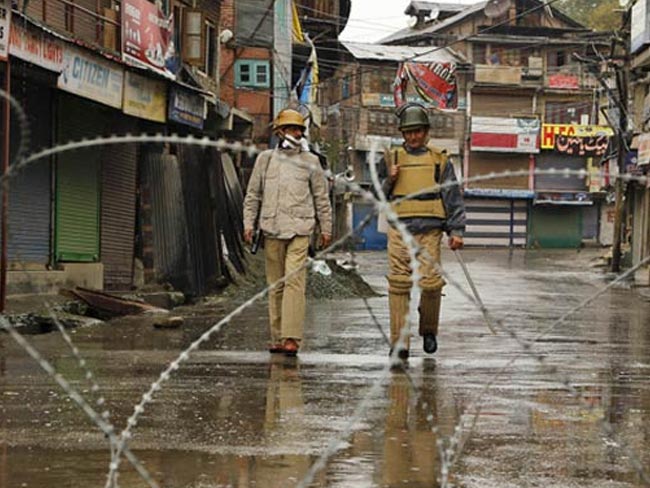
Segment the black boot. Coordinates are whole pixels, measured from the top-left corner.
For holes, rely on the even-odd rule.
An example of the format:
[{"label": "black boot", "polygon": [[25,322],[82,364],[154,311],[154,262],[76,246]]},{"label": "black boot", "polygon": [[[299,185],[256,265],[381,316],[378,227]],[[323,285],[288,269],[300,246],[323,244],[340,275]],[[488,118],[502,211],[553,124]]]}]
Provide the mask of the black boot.
[{"label": "black boot", "polygon": [[[400,348],[397,353],[397,357],[402,360],[407,360],[409,357],[409,351],[408,349]],[[393,348],[391,347],[389,351],[389,356],[392,357],[393,352]]]},{"label": "black boot", "polygon": [[426,353],[431,354],[435,353],[437,349],[437,342],[436,337],[433,333],[428,333],[423,336],[423,348]]}]

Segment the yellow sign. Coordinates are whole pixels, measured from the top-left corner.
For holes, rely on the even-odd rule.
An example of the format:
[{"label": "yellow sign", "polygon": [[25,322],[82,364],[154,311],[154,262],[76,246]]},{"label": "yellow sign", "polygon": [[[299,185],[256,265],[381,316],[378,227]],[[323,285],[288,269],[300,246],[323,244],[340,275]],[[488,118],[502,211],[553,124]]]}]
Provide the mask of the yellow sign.
[{"label": "yellow sign", "polygon": [[543,124],[542,129],[542,136],[541,149],[555,149],[556,143],[556,136],[563,136],[576,138],[599,137],[597,136],[613,137],[614,131],[608,126],[583,125],[565,124]]},{"label": "yellow sign", "polygon": [[128,71],[125,78],[123,112],[129,115],[144,119],[160,122],[166,122],[167,106],[167,98],[166,81],[154,80]]}]

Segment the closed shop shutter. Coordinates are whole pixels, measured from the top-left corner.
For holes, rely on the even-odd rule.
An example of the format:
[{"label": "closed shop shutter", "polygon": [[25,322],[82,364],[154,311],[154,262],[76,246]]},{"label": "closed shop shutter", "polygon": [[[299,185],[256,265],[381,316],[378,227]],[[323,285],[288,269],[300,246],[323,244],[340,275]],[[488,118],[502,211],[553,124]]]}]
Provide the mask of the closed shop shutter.
[{"label": "closed shop shutter", "polygon": [[[62,153],[57,157],[56,168],[55,257],[57,261],[82,262],[99,262],[99,208],[101,151],[96,148],[89,148]],[[59,94],[58,105],[58,115],[57,140],[61,143],[102,135],[106,111],[99,106],[65,94]]]},{"label": "closed shop shutter", "polygon": [[465,238],[466,244],[470,246],[487,246],[502,247],[525,246],[527,242],[528,214],[528,200],[502,199],[477,199],[465,198],[467,223]]},{"label": "closed shop shutter", "polygon": [[[527,154],[505,153],[475,152],[471,152],[469,158],[469,178],[492,173],[498,174],[507,171],[522,171],[527,172],[530,164],[530,156]],[[482,180],[469,182],[469,188],[529,189],[528,178],[528,174],[522,176],[510,177],[498,177]]]},{"label": "closed shop shutter", "polygon": [[[109,289],[128,289],[132,285],[134,250],[134,240],[136,209],[136,186],[137,148],[135,144],[117,144],[103,147],[102,170],[101,216],[101,261],[104,266],[104,288]],[[118,127],[122,133],[135,132],[136,126],[135,120],[116,113],[113,126]]]},{"label": "closed shop shutter", "polygon": [[519,95],[511,93],[478,93],[472,92],[471,97],[471,116],[485,116],[512,117],[518,115],[527,115],[529,116],[533,114],[533,98],[531,94],[523,95]]},{"label": "closed shop shutter", "polygon": [[[576,175],[569,176],[541,174],[535,177],[535,191],[569,191],[584,192],[588,190],[586,178],[581,178]],[[587,159],[583,157],[576,157],[568,156],[551,152],[543,152],[536,157],[536,169],[541,170],[548,170],[553,169],[562,170],[566,169],[576,171],[587,169]]]},{"label": "closed shop shutter", "polygon": [[[32,264],[47,265],[50,258],[51,200],[51,158],[44,158],[33,163],[24,168],[11,179],[9,192],[8,255],[10,262],[19,262],[23,264]],[[26,89],[23,78],[14,79],[12,94],[20,104],[28,119],[29,133],[22,136],[18,117],[12,112],[11,129],[11,144],[12,152],[16,151],[22,137],[27,137],[27,151],[31,152],[51,147],[52,137],[51,131],[52,113],[52,92],[47,86],[33,84]],[[15,154],[11,154],[11,161],[15,159]]]},{"label": "closed shop shutter", "polygon": [[537,205],[532,208],[529,241],[530,246],[545,248],[578,248],[582,242],[582,222],[583,212],[581,208],[569,206]]}]

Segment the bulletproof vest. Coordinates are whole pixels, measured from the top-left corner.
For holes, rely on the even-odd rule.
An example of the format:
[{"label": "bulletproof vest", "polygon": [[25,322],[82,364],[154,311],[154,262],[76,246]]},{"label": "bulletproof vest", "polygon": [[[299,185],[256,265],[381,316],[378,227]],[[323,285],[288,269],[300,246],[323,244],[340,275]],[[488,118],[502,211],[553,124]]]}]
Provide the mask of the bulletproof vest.
[{"label": "bulletproof vest", "polygon": [[446,154],[432,147],[427,147],[427,152],[420,154],[409,154],[403,147],[393,151],[393,164],[399,165],[399,172],[397,180],[393,188],[392,195],[396,199],[426,190],[423,194],[398,202],[393,203],[393,208],[399,217],[434,217],[442,219],[446,219],[446,214],[439,189],[433,191],[432,187],[441,182],[447,160]]}]

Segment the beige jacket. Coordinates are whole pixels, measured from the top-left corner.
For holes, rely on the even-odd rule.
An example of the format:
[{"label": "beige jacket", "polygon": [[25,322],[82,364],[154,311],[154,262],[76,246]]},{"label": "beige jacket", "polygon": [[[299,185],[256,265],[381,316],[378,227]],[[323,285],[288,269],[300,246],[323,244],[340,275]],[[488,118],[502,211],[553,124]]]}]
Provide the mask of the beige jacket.
[{"label": "beige jacket", "polygon": [[244,204],[244,229],[254,229],[258,211],[261,204],[260,226],[266,235],[281,239],[289,239],[297,235],[302,236],[311,236],[317,220],[323,234],[332,234],[332,215],[326,179],[317,157],[309,152],[298,149],[275,149],[264,151],[258,155],[248,186]]}]

